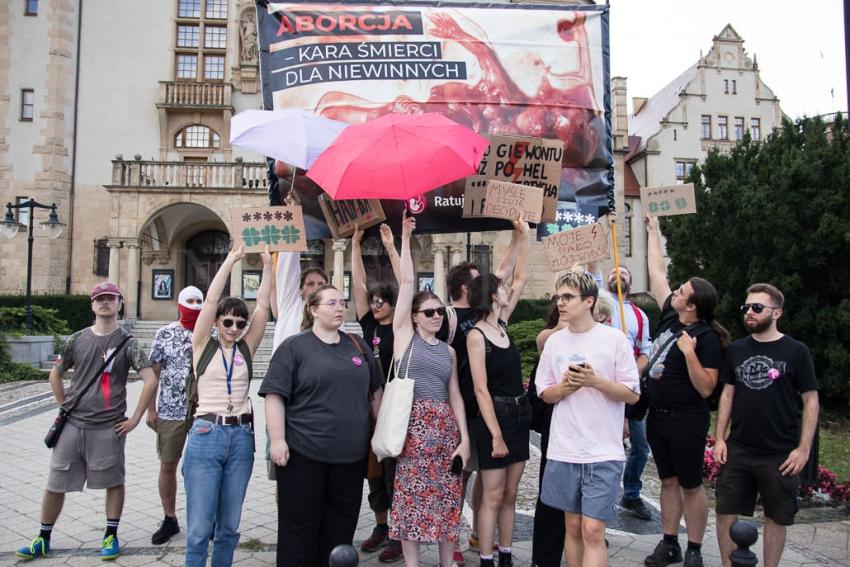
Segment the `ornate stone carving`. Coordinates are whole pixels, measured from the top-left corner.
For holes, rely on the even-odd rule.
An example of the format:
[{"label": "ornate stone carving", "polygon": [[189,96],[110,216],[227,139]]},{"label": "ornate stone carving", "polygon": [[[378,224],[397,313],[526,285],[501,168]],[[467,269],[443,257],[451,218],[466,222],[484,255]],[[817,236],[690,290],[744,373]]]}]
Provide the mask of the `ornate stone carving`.
[{"label": "ornate stone carving", "polygon": [[257,65],[258,57],[258,46],[254,12],[255,8],[246,8],[241,12],[239,22],[240,52],[240,61],[242,64]]}]

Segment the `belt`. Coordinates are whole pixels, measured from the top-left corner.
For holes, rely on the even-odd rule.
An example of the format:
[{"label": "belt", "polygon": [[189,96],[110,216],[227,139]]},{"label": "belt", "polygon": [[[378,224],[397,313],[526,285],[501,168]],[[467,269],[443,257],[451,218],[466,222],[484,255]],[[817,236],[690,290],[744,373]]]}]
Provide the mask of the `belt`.
[{"label": "belt", "polygon": [[695,409],[681,409],[665,408],[650,406],[650,413],[665,414],[693,413],[707,413],[707,410]]},{"label": "belt", "polygon": [[497,396],[491,396],[492,401],[495,402],[510,405],[521,406],[527,398],[525,394],[523,394],[515,397]]},{"label": "belt", "polygon": [[253,414],[249,413],[230,416],[215,414],[205,414],[196,416],[195,419],[200,419],[222,425],[236,425],[253,424]]}]

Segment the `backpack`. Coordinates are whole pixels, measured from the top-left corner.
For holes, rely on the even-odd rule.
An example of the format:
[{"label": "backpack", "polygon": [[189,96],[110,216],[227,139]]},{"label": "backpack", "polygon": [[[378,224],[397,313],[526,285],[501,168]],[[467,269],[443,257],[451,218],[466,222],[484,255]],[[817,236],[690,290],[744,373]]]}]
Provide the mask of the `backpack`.
[{"label": "backpack", "polygon": [[[198,404],[198,377],[203,374],[219,348],[219,344],[217,340],[210,337],[203,349],[197,364],[197,368],[191,367],[188,372],[185,385],[187,409],[187,414],[185,420],[188,427],[191,427]],[[245,360],[247,366],[249,377],[249,381],[253,379],[253,372],[252,357],[250,349],[244,339],[240,339],[236,344],[239,351]]]}]

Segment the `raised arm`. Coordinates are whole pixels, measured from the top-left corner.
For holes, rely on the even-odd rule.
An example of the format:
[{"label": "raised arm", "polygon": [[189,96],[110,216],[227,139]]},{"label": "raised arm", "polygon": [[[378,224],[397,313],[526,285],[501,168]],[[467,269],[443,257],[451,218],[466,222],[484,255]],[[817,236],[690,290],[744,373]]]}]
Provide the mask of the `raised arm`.
[{"label": "raised arm", "polygon": [[218,303],[227,280],[234,265],[244,257],[244,245],[231,250],[214,277],[208,289],[204,303],[195,325],[193,333],[193,348],[196,356],[200,354],[210,336],[213,324],[215,320]]},{"label": "raised arm", "polygon": [[502,256],[494,274],[503,281],[506,282],[513,272],[518,259],[518,240],[520,236],[516,229],[517,222],[514,221],[515,228],[511,236],[511,240],[508,249],[504,255]]},{"label": "raised arm", "polygon": [[664,260],[657,218],[647,215],[644,217],[647,233],[647,241],[648,273],[650,281],[651,292],[660,308],[671,293]]},{"label": "raised arm", "polygon": [[507,323],[520,298],[525,287],[528,281],[528,260],[529,238],[530,230],[527,222],[522,219],[515,221],[515,228],[512,237],[512,247],[516,248],[516,259],[513,269],[513,274],[508,305],[500,312],[500,318]]},{"label": "raised arm", "polygon": [[244,338],[254,355],[265,333],[271,302],[273,264],[271,255],[268,250],[268,245],[265,249],[261,255],[263,262],[263,270],[260,288],[258,289],[257,302],[251,318],[250,325],[246,333]]},{"label": "raised arm", "polygon": [[355,309],[358,320],[368,313],[369,309],[369,301],[366,275],[361,252],[361,241],[365,232],[355,224],[355,231],[352,237],[351,244],[352,289],[354,299]]},{"label": "raised arm", "polygon": [[416,223],[415,218],[411,216],[405,216],[402,225],[399,290],[393,320],[394,342],[394,357],[400,361],[413,335],[413,325],[411,317],[411,307],[415,289],[414,282],[414,268],[410,248],[410,238],[415,229]]},{"label": "raised arm", "polygon": [[390,261],[396,281],[400,283],[400,272],[401,274],[400,258],[395,246],[393,234],[389,226],[385,222],[379,227],[382,242]]}]

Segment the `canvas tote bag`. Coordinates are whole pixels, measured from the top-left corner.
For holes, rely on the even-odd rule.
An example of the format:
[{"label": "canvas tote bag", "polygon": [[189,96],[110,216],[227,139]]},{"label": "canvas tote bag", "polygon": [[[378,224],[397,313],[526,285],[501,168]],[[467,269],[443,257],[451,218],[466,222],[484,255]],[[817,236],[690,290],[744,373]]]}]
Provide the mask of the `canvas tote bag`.
[{"label": "canvas tote bag", "polygon": [[390,374],[392,377],[384,384],[384,391],[371,444],[373,451],[379,460],[398,457],[402,451],[406,438],[414,394],[414,379],[409,378],[409,368],[413,355],[413,336],[409,348],[408,362],[403,379],[397,375],[397,363],[394,358]]}]

